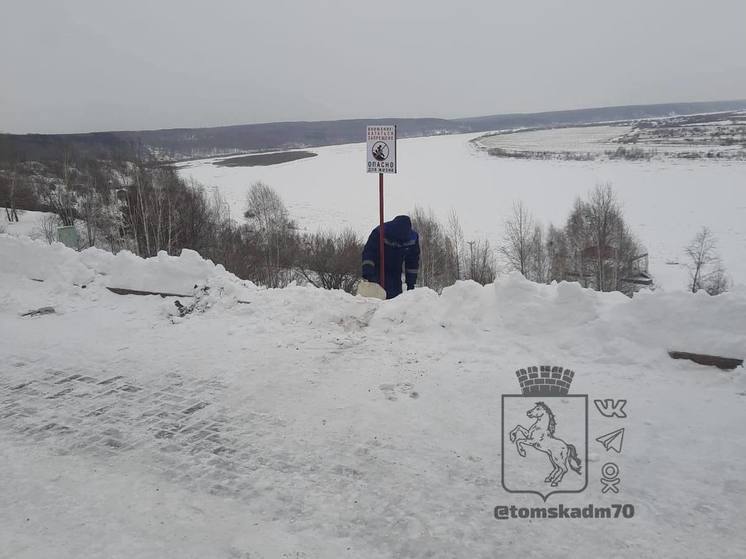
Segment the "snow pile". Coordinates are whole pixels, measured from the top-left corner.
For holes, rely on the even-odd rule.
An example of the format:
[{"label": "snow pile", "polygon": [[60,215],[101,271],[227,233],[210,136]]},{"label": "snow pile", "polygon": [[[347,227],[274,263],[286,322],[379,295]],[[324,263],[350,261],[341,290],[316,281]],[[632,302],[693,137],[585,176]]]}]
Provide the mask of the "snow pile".
[{"label": "snow pile", "polygon": [[48,282],[58,282],[83,286],[94,282],[105,287],[188,296],[192,294],[195,285],[209,285],[223,288],[235,293],[255,289],[254,285],[226,271],[224,267],[204,259],[195,251],[183,249],[180,256],[170,256],[162,250],[156,257],[142,258],[128,251],[121,251],[115,255],[109,252],[95,248],[77,252],[59,243],[49,244],[23,237],[17,238],[0,234],[0,254],[2,254],[4,271],[12,272],[32,279]]},{"label": "snow pile", "polygon": [[[85,285],[93,281],[96,271],[84,263],[81,254],[60,243],[49,244],[42,241],[33,240],[27,237],[14,237],[4,234],[0,238],[0,254],[2,254],[2,271],[24,276],[29,279],[45,281],[59,282],[77,285]],[[112,254],[99,251],[112,257]]]},{"label": "snow pile", "polygon": [[734,292],[712,297],[703,292],[695,294],[680,292],[639,292],[631,299],[619,293],[601,293],[581,287],[578,283],[538,284],[526,280],[517,272],[497,279],[494,285],[481,286],[473,282],[460,282],[444,290],[440,297],[430,290],[418,290],[389,302],[376,313],[373,324],[383,321],[405,324],[408,331],[420,332],[439,327],[455,337],[467,340],[480,332],[494,332],[496,336],[544,338],[560,345],[574,345],[580,340],[587,340],[588,349],[618,359],[625,353],[647,348],[658,352],[672,350],[746,357],[746,291],[738,287]]},{"label": "snow pile", "polygon": [[[190,297],[209,285],[197,307],[201,312],[219,304],[220,309],[230,308],[238,300],[252,300],[253,311],[289,327],[301,322],[315,328],[332,323],[356,328],[367,326],[385,333],[395,332],[417,335],[426,332],[467,340],[486,332],[501,337],[544,339],[561,348],[577,347],[579,340],[588,340],[586,349],[624,360],[645,348],[657,353],[673,350],[743,357],[746,349],[746,289],[737,287],[731,292],[713,298],[703,292],[695,294],[683,292],[640,292],[631,299],[619,293],[601,293],[567,282],[544,285],[526,281],[518,272],[503,276],[492,285],[482,286],[470,281],[462,281],[445,289],[440,296],[430,289],[418,289],[385,303],[351,296],[343,292],[296,286],[275,290],[261,290],[251,283],[240,279],[191,250],[184,249],[178,258],[162,252],[156,257],[144,259],[124,250],[116,255],[94,248],[77,252],[57,243],[51,245],[38,241],[1,235],[0,256],[7,272],[56,284],[101,286]],[[164,302],[163,313],[169,316],[180,315],[172,302]]]}]

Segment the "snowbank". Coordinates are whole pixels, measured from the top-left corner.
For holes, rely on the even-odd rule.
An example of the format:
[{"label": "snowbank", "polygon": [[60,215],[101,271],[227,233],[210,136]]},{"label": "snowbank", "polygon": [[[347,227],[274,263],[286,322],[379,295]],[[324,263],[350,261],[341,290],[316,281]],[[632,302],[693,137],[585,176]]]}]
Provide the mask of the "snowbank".
[{"label": "snowbank", "polygon": [[[498,279],[495,284],[483,287],[473,282],[464,281],[445,289],[440,297],[430,290],[419,290],[389,302],[377,312],[374,321],[404,322],[413,333],[439,326],[452,336],[468,338],[477,332],[490,331],[503,335],[538,339],[567,340],[586,340],[590,351],[595,347],[599,354],[611,354],[618,359],[635,346],[667,351],[672,350],[746,357],[746,293],[741,287],[730,293],[712,297],[703,292],[695,294],[680,292],[640,292],[631,299],[619,293],[601,293],[567,282],[549,285],[542,285],[527,281],[517,272]],[[611,346],[601,350],[601,345]]]},{"label": "snowbank", "polygon": [[225,270],[223,266],[204,259],[195,251],[184,249],[178,257],[161,252],[154,258],[141,258],[128,251],[121,251],[115,255],[109,252],[95,248],[91,248],[78,252],[58,243],[49,244],[23,237],[14,238],[8,235],[0,235],[0,252],[3,270],[31,279],[54,283],[59,282],[83,286],[95,282],[106,287],[184,295],[191,294],[196,283],[227,288],[254,289],[253,283],[243,281]]},{"label": "snowbank", "polygon": [[1,264],[3,271],[19,275],[30,279],[46,281],[59,281],[79,285],[85,285],[92,282],[97,272],[83,263],[81,254],[59,243],[50,244],[25,237],[14,237],[4,234],[0,238],[0,253],[2,257]]},{"label": "snowbank", "polygon": [[162,252],[156,257],[144,259],[124,250],[116,255],[94,248],[77,252],[62,245],[0,235],[0,259],[4,271],[32,279],[78,285],[93,285],[190,296],[195,284],[217,287],[236,298],[253,299],[254,311],[282,324],[306,323],[312,327],[329,323],[365,325],[385,333],[395,330],[401,334],[431,332],[465,340],[485,332],[501,336],[550,340],[561,347],[586,343],[587,350],[625,361],[640,358],[639,351],[644,347],[658,354],[670,350],[717,354],[741,358],[746,356],[746,289],[738,287],[732,292],[712,297],[703,292],[695,294],[683,292],[640,292],[631,299],[619,293],[601,293],[567,282],[549,285],[534,284],[515,273],[500,278],[492,285],[482,286],[470,281],[462,281],[445,289],[440,296],[428,289],[418,289],[386,303],[352,297],[341,291],[329,291],[308,287],[262,290],[239,278],[193,251],[184,249],[178,258]]}]

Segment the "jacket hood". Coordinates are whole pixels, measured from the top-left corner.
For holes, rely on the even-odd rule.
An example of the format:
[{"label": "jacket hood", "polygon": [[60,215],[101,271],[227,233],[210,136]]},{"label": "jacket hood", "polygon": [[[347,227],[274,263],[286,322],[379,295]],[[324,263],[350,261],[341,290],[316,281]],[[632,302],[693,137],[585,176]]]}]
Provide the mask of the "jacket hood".
[{"label": "jacket hood", "polygon": [[385,235],[390,238],[402,241],[406,241],[410,238],[412,231],[412,225],[409,216],[405,215],[396,216],[392,221],[385,223]]}]

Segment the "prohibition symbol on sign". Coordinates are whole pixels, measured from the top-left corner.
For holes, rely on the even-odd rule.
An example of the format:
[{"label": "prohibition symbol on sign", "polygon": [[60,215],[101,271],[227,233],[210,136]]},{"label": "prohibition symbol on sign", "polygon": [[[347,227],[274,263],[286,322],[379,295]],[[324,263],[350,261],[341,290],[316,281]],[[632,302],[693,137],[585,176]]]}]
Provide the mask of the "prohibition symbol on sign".
[{"label": "prohibition symbol on sign", "polygon": [[389,149],[388,145],[384,142],[376,142],[372,148],[372,156],[378,161],[384,161],[388,158],[389,154]]}]

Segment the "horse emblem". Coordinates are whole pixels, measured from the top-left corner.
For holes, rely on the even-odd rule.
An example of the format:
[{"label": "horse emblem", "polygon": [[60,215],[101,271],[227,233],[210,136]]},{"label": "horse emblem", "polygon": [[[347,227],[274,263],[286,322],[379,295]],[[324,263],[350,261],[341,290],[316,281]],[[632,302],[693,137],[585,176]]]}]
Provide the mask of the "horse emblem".
[{"label": "horse emblem", "polygon": [[[523,393],[519,395],[502,395],[503,430],[502,439],[502,485],[509,492],[538,494],[545,500],[553,493],[580,493],[587,487],[587,395],[568,395],[575,371],[554,366],[533,366],[515,371]],[[527,417],[533,421],[527,426],[522,425]],[[547,472],[547,459],[552,470]]]},{"label": "horse emblem", "polygon": [[544,402],[537,402],[535,406],[527,411],[527,416],[536,420],[528,429],[519,424],[510,433],[510,440],[515,443],[517,451],[522,458],[526,456],[525,446],[529,446],[548,455],[551,464],[553,469],[544,481],[554,487],[558,486],[568,471],[568,466],[580,476],[582,463],[577,455],[576,448],[555,436],[556,419],[552,411]]}]

